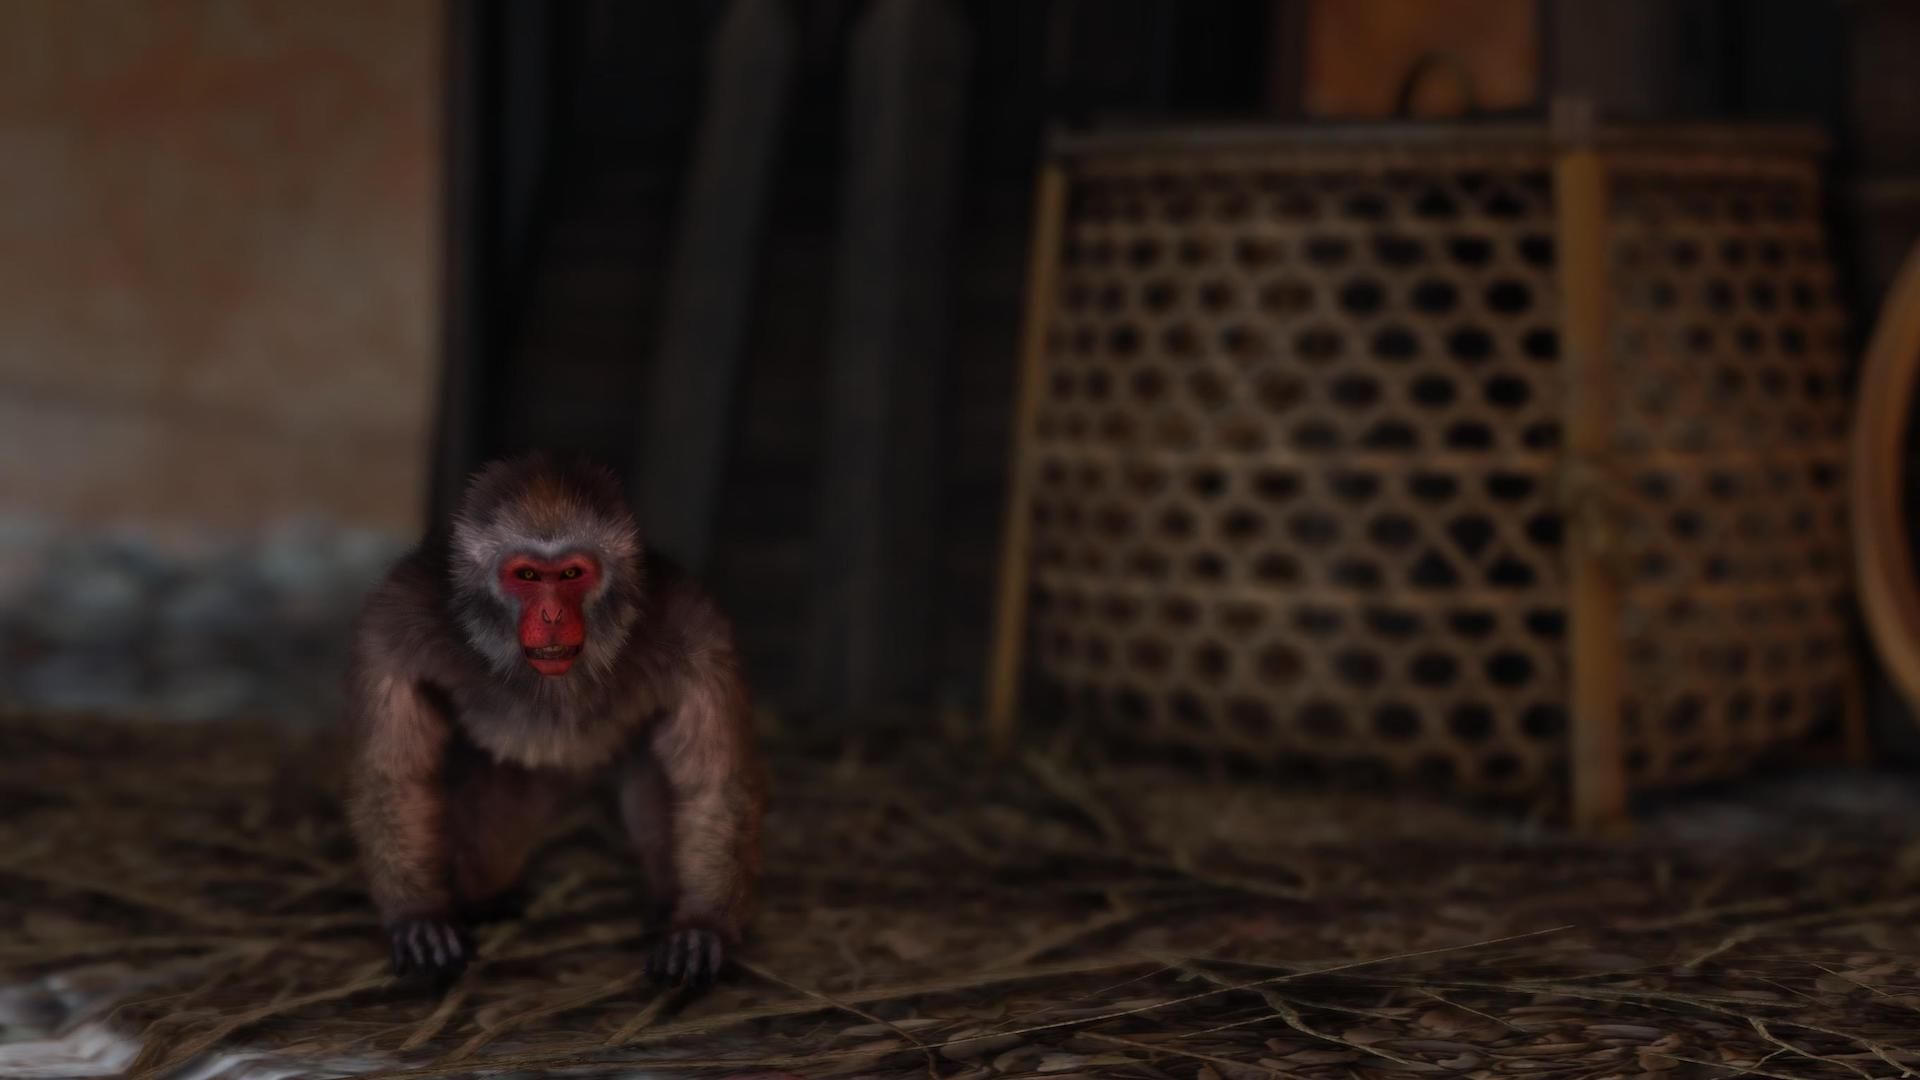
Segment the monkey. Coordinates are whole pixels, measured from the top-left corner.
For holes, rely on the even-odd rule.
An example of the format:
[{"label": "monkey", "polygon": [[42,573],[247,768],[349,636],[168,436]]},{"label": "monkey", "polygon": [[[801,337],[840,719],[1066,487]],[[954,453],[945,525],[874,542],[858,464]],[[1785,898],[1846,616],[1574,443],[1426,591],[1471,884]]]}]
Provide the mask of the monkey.
[{"label": "monkey", "polygon": [[609,780],[651,904],[645,970],[656,982],[698,987],[711,983],[742,940],[760,868],[760,833],[767,800],[765,771],[752,736],[749,694],[730,623],[684,571],[645,544],[613,471],[587,459],[537,452],[487,464],[470,478],[456,511],[397,562],[367,598],[355,628],[348,678],[351,763],[346,786],[347,815],[369,891],[388,937],[394,974],[447,982],[462,974],[475,950],[471,927],[512,904],[526,859],[566,800]]}]

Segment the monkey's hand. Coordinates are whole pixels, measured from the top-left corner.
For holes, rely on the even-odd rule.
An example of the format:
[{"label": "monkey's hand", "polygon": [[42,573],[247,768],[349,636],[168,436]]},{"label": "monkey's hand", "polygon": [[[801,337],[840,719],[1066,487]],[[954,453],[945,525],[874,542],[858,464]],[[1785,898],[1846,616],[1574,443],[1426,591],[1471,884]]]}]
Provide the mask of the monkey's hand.
[{"label": "monkey's hand", "polygon": [[704,988],[714,982],[726,960],[727,945],[721,934],[707,927],[695,924],[674,927],[665,932],[654,944],[647,959],[647,973],[657,983],[683,986],[696,989]]},{"label": "monkey's hand", "polygon": [[463,928],[440,916],[420,916],[398,922],[390,930],[393,970],[399,976],[424,975],[436,981],[450,981],[463,971],[473,953],[471,937]]}]

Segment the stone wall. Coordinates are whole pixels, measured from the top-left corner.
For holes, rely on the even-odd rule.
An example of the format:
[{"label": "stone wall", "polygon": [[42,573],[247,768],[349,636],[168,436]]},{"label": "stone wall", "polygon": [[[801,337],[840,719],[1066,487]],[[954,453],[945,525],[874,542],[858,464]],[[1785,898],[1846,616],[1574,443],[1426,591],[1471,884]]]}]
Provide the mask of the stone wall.
[{"label": "stone wall", "polygon": [[257,533],[157,533],[136,529],[71,531],[17,520],[0,522],[0,704],[190,721],[244,717],[305,726],[330,721],[339,715],[349,630],[363,596],[403,548],[405,542],[383,531],[305,520],[288,521]]}]

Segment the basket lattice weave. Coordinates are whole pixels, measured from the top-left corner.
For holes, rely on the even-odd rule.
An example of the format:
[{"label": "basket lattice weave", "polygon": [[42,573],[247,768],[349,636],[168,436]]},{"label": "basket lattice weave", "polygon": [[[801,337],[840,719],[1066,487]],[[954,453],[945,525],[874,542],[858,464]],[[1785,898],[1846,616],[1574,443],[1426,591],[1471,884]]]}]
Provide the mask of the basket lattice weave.
[{"label": "basket lattice weave", "polygon": [[[1571,550],[1603,560],[1617,589],[1620,729],[1628,777],[1642,787],[1725,775],[1856,707],[1842,475],[1847,410],[1844,324],[1822,226],[1816,148],[1807,138],[1614,134],[1595,144],[1605,167],[1605,401],[1577,401],[1566,359],[1555,162],[1563,150],[1543,128],[1109,135],[1065,142],[1056,153],[1067,191],[1033,386],[1038,394],[1019,454],[1029,496],[1030,657],[1041,675],[1067,690],[1076,717],[1129,740],[1278,759],[1331,762],[1495,792],[1551,791],[1567,776],[1573,708]],[[1600,453],[1569,453],[1569,423],[1581,408],[1606,410]]]}]

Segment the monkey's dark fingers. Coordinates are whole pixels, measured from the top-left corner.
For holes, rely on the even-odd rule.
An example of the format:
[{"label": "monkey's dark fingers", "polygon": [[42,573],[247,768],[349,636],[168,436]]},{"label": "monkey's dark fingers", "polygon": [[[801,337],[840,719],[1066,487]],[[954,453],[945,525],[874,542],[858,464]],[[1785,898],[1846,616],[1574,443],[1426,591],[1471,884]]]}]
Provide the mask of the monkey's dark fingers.
[{"label": "monkey's dark fingers", "polygon": [[430,959],[425,950],[419,924],[410,922],[396,926],[392,932],[393,960],[395,974],[405,977],[417,974],[430,967]]},{"label": "monkey's dark fingers", "polygon": [[438,978],[450,978],[459,974],[466,966],[469,951],[461,933],[449,923],[436,921],[423,923],[416,928],[414,950],[418,960],[417,965],[419,969]]},{"label": "monkey's dark fingers", "polygon": [[657,982],[700,988],[712,984],[724,963],[726,949],[720,936],[712,931],[698,928],[681,928],[668,932],[651,950],[647,966],[649,976]]},{"label": "monkey's dark fingers", "polygon": [[392,931],[393,962],[395,973],[402,976],[425,974],[447,979],[457,975],[465,968],[471,953],[471,945],[464,932],[445,920],[437,918],[419,918],[397,924]]},{"label": "monkey's dark fingers", "polygon": [[702,932],[697,947],[697,963],[689,967],[688,981],[702,987],[709,985],[717,979],[725,958],[725,950],[721,938],[713,932]]},{"label": "monkey's dark fingers", "polygon": [[457,971],[466,965],[470,951],[464,935],[459,929],[448,923],[441,923],[428,935],[434,938],[434,957],[440,969]]},{"label": "monkey's dark fingers", "polygon": [[435,925],[427,922],[416,922],[407,927],[408,948],[411,970],[421,973],[432,973],[440,967],[442,960],[436,955],[438,943]]}]

